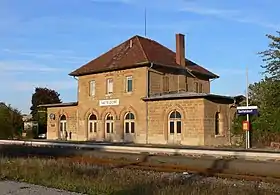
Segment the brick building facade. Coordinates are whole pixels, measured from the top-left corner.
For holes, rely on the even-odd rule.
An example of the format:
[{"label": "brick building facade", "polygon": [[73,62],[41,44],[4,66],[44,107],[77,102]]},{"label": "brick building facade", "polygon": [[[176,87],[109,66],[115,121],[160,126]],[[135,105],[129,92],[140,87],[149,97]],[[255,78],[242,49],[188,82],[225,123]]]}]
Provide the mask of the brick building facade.
[{"label": "brick building facade", "polygon": [[139,36],[135,36],[115,47],[106,53],[69,74],[78,79],[78,102],[55,104],[40,106],[47,107],[48,119],[47,139],[89,140],[159,144],[206,145],[225,145],[230,144],[230,129],[235,110],[235,105],[239,98],[210,94],[210,80],[219,77],[193,62],[185,58],[185,46],[184,35],[176,34],[176,53],[155,41]]}]

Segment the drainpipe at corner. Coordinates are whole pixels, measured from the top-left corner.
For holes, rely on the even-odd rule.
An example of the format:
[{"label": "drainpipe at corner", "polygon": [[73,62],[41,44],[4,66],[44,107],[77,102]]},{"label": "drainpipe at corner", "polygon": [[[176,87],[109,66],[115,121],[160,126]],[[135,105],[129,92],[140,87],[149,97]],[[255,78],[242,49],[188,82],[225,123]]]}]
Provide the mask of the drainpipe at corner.
[{"label": "drainpipe at corner", "polygon": [[[79,130],[78,132],[79,126],[79,117],[78,106],[77,104],[76,115],[76,139],[79,139],[78,135],[79,133],[78,134]],[[73,76],[74,79],[78,82],[77,97],[77,103],[79,100],[78,101],[79,98],[79,83],[77,78],[75,77],[77,76]],[[72,131],[72,135],[71,139],[73,139],[73,133]],[[86,136],[86,141],[88,138],[86,134]]]},{"label": "drainpipe at corner", "polygon": [[231,138],[232,134],[232,128],[233,122],[232,122],[234,119],[232,115],[231,114],[231,110],[232,108],[236,108],[236,104],[235,102],[229,106],[228,113],[228,120],[229,134],[229,142],[231,146],[232,144],[232,136]]},{"label": "drainpipe at corner", "polygon": [[[146,89],[147,89],[146,91],[146,95],[147,99],[149,97],[150,87],[150,73],[149,75],[150,70],[153,66],[155,64],[151,63],[150,68],[149,66],[146,74],[147,81],[146,79],[147,84]],[[148,133],[149,123],[148,125],[149,121],[149,117],[148,106],[148,101],[146,101],[146,144],[148,144]]]}]

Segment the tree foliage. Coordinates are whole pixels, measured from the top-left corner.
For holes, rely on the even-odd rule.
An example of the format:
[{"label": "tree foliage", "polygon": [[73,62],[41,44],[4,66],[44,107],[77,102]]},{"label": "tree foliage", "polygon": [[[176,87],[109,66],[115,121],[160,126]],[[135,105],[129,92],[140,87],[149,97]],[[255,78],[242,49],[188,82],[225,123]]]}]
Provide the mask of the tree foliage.
[{"label": "tree foliage", "polygon": [[18,109],[14,108],[10,105],[6,105],[3,103],[1,103],[0,106],[0,138],[3,139],[7,139],[16,137],[21,136],[21,132],[23,128],[23,124],[21,112]]},{"label": "tree foliage", "polygon": [[268,74],[270,78],[276,79],[279,80],[280,78],[280,31],[277,31],[278,36],[270,35],[266,35],[270,40],[269,49],[259,53],[262,57],[264,62],[265,62],[265,65],[260,66],[265,69],[264,73]]},{"label": "tree foliage", "polygon": [[[249,105],[257,105],[259,109],[259,116],[255,117],[251,117],[253,143],[257,143],[270,144],[271,141],[280,141],[280,76],[280,36],[267,35],[271,42],[268,46],[269,49],[259,53],[265,63],[266,64],[261,66],[264,70],[265,77],[261,81],[254,83],[249,86]],[[241,121],[246,119],[243,117],[239,117],[235,122],[233,128],[235,133],[240,132],[241,126]],[[278,35],[280,35],[278,31]]]},{"label": "tree foliage", "polygon": [[61,103],[60,94],[54,90],[46,88],[41,88],[37,87],[36,89],[35,87],[35,92],[33,93],[31,103],[32,101],[31,112],[33,120],[39,121],[38,122],[39,128],[39,132],[37,133],[44,133],[46,132],[47,122],[47,112],[46,108],[38,108],[39,105],[48,104]]}]

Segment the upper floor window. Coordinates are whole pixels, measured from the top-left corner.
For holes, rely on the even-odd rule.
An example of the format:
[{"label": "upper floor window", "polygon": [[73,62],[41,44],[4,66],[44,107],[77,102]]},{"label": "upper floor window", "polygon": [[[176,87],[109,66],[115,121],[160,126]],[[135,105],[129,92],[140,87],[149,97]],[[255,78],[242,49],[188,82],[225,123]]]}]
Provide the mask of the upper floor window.
[{"label": "upper floor window", "polygon": [[195,92],[198,93],[199,91],[199,87],[198,82],[195,82]]},{"label": "upper floor window", "polygon": [[133,80],[132,76],[127,76],[126,79],[126,92],[132,92],[133,88]]},{"label": "upper floor window", "polygon": [[95,89],[96,85],[94,80],[90,81],[90,87],[89,85],[90,92],[89,90],[90,96],[95,96]]},{"label": "upper floor window", "polygon": [[164,76],[163,79],[163,92],[169,92],[169,77],[168,76]]},{"label": "upper floor window", "polygon": [[202,90],[203,86],[202,83],[199,83],[199,93],[202,93],[203,92],[203,88]]},{"label": "upper floor window", "polygon": [[108,94],[112,94],[113,92],[113,79],[111,78],[109,79],[107,79],[106,84],[106,93]]}]

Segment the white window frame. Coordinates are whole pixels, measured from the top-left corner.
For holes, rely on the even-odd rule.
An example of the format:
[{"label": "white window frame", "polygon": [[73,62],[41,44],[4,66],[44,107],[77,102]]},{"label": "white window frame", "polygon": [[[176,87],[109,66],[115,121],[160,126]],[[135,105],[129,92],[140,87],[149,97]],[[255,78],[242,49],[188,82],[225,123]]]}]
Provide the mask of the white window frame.
[{"label": "white window frame", "polygon": [[[135,134],[135,123],[136,125],[135,120],[135,116],[132,112],[131,114],[133,115],[133,118],[127,118],[127,117],[130,113],[129,111],[126,115],[125,113],[124,122],[124,134]],[[127,128],[126,130],[126,123],[128,123],[128,132],[126,132]],[[133,131],[134,129],[134,132],[132,132],[132,131],[132,123],[134,127]]]},{"label": "white window frame", "polygon": [[[131,93],[133,90],[133,77],[131,76],[127,76],[126,79],[126,91],[127,93]],[[130,92],[128,87],[129,85],[128,86],[129,81],[131,81],[131,90]]]},{"label": "white window frame", "polygon": [[[173,111],[169,114],[168,127],[169,134],[172,135],[176,134],[177,135],[181,135],[182,133],[182,116],[180,112],[176,110],[174,111]],[[171,118],[171,114],[174,113],[174,112],[179,114],[181,116],[177,117],[175,115],[175,118]],[[172,122],[173,124],[173,129],[174,127],[173,131],[175,132],[171,133],[170,131],[171,131],[170,125],[171,127],[170,123]],[[180,122],[180,131],[178,134],[178,122]]]},{"label": "white window frame", "polygon": [[113,92],[113,85],[114,87],[113,83],[113,79],[112,78],[108,78],[106,81],[106,94],[112,94]]},{"label": "white window frame", "polygon": [[[93,133],[97,133],[97,127],[98,129],[97,124],[97,116],[95,114],[91,114],[89,117],[88,122],[88,131],[91,135]],[[94,115],[96,118],[96,120],[92,120],[90,119],[91,115]],[[92,126],[92,129],[90,129],[90,126]]]},{"label": "white window frame", "polygon": [[93,81],[90,81],[89,86],[90,91],[89,89],[90,96],[94,97],[96,93],[95,94],[96,90],[96,84],[95,80],[91,80]]},{"label": "white window frame", "polygon": [[[108,134],[113,134],[114,132],[114,119],[115,119],[113,115],[109,113],[108,113],[105,118],[105,133]],[[109,124],[109,131],[108,133],[107,124]],[[110,117],[110,119],[107,118]]]}]

